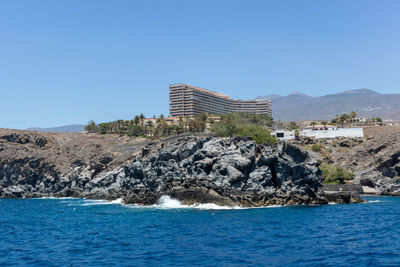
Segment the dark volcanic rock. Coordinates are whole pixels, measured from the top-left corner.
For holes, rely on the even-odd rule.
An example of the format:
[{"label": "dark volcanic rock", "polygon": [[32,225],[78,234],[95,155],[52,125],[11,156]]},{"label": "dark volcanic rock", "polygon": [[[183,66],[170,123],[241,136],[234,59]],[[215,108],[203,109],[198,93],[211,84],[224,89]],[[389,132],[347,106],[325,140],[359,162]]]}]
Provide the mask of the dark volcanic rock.
[{"label": "dark volcanic rock", "polygon": [[134,182],[129,184],[129,192],[126,198],[126,202],[148,204],[153,202],[163,195],[170,195],[187,204],[211,202],[224,205],[262,206],[274,204],[321,204],[326,202],[321,185],[322,178],[317,167],[317,162],[307,154],[296,147],[288,144],[257,146],[254,141],[241,138],[209,138],[203,139],[187,138],[162,150],[157,154],[137,160],[127,167],[126,177]]},{"label": "dark volcanic rock", "polygon": [[342,203],[340,204],[349,203],[359,203],[366,202],[365,200],[361,199],[358,192],[346,191],[339,191],[333,192],[327,191],[326,190],[325,195],[329,202]]},{"label": "dark volcanic rock", "polygon": [[22,134],[22,135],[14,133],[11,134],[0,136],[0,138],[12,143],[23,144],[31,143],[35,145],[40,148],[41,148],[45,147],[47,143],[47,139],[43,137],[38,136],[34,136],[26,134]]},{"label": "dark volcanic rock", "polygon": [[[155,153],[149,154],[144,153],[144,157],[137,159],[131,164],[116,172],[95,179],[86,186],[85,190],[88,195],[95,194],[118,196],[118,192],[124,192],[123,196],[126,203],[153,204],[163,195],[169,195],[187,204],[210,202],[225,205],[260,206],[282,204],[322,204],[327,202],[322,189],[320,172],[317,166],[317,162],[305,152],[292,145],[286,144],[257,146],[254,141],[241,138],[186,138]],[[111,185],[119,189],[115,191],[109,191]]]},{"label": "dark volcanic rock", "polygon": [[286,143],[257,146],[254,141],[243,138],[185,138],[167,146],[156,143],[144,148],[132,163],[107,172],[96,164],[107,164],[113,159],[107,156],[101,157],[97,163],[86,167],[83,160],[74,159],[71,163],[72,169],[67,174],[58,172],[56,167],[43,160],[32,158],[25,158],[0,164],[0,197],[16,197],[65,196],[110,199],[123,198],[126,203],[155,204],[162,195],[168,195],[181,201],[186,204],[199,203],[213,203],[226,205],[258,206],[284,204],[327,204],[321,184],[322,179],[317,161],[306,152],[292,145]]}]

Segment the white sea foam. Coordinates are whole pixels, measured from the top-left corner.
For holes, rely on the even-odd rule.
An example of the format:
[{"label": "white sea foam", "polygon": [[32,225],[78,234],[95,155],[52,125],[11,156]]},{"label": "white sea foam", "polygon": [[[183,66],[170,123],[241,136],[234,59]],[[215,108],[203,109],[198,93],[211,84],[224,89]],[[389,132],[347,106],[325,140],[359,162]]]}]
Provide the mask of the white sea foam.
[{"label": "white sea foam", "polygon": [[171,197],[167,195],[163,195],[157,202],[157,204],[146,206],[135,204],[127,204],[123,206],[130,208],[147,209],[187,209],[210,210],[239,210],[246,209],[269,208],[277,208],[286,207],[283,205],[274,205],[255,207],[228,206],[218,205],[214,203],[199,203],[191,205],[187,205],[183,204],[178,200]]},{"label": "white sea foam", "polygon": [[247,208],[236,206],[223,206],[212,203],[207,203],[188,205],[183,204],[178,200],[171,197],[167,195],[162,195],[156,204],[149,206],[142,206],[134,204],[135,205],[127,205],[128,207],[135,208],[144,208],[165,209],[189,209],[210,210],[222,210],[241,209],[245,209]]},{"label": "white sea foam", "polygon": [[[83,198],[65,197],[42,197],[37,199],[49,199],[72,200],[81,200],[77,203],[68,201],[64,201],[64,203],[69,203],[68,206],[83,206],[106,205],[122,205],[126,207],[133,208],[144,208],[167,209],[188,209],[211,210],[235,210],[244,209],[267,208],[276,208],[285,207],[285,205],[274,205],[255,207],[228,206],[218,205],[214,203],[198,203],[191,205],[187,205],[183,204],[178,200],[171,197],[167,195],[163,195],[157,202],[157,204],[146,206],[134,204],[124,204],[122,197],[111,201],[105,200],[87,199]],[[374,202],[380,202],[379,200]],[[334,204],[333,202],[328,204]]]},{"label": "white sea foam", "polygon": [[372,201],[368,201],[368,203],[374,203],[383,202],[380,200],[370,200]]},{"label": "white sea foam", "polygon": [[35,199],[76,199],[78,198],[68,197],[42,197],[38,198]]},{"label": "white sea foam", "polygon": [[85,203],[77,204],[71,204],[69,205],[76,206],[74,205],[80,206],[84,206],[101,205],[115,205],[115,204],[119,205],[123,204],[122,199],[123,198],[119,198],[111,201],[103,200],[92,200],[84,199],[83,202]]},{"label": "white sea foam", "polygon": [[202,204],[196,204],[189,206],[192,208],[200,209],[205,210],[220,210],[237,209],[245,209],[247,208],[236,206],[231,207],[227,206],[223,206],[217,205],[213,203],[206,203]]},{"label": "white sea foam", "polygon": [[156,205],[152,205],[161,208],[165,208],[169,209],[174,208],[186,208],[190,207],[187,205],[183,205],[179,200],[172,198],[171,197],[167,195],[162,195],[164,196],[161,196]]}]

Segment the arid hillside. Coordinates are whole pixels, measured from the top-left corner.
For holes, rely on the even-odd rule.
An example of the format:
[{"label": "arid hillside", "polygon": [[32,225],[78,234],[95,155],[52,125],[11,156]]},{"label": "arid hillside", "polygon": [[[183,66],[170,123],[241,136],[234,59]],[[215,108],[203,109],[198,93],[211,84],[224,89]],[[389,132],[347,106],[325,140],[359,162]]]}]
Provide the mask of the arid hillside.
[{"label": "arid hillside", "polygon": [[76,170],[84,170],[90,173],[91,178],[100,172],[110,170],[125,163],[129,163],[150,141],[143,138],[137,138],[121,137],[114,135],[103,135],[80,133],[44,133],[36,132],[4,129],[0,129],[0,165],[4,166],[2,172],[8,172],[7,167],[16,164],[20,166],[20,172],[34,172],[30,175],[35,175],[34,171],[43,168],[50,172],[55,172],[61,175],[66,175]]}]

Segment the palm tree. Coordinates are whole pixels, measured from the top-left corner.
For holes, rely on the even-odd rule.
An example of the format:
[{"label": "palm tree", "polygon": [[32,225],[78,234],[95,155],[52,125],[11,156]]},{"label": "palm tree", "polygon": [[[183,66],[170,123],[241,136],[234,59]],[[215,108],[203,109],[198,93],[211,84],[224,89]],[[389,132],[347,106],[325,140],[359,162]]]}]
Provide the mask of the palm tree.
[{"label": "palm tree", "polygon": [[310,123],[310,124],[313,128],[313,130],[316,124],[317,123],[313,121],[313,122]]},{"label": "palm tree", "polygon": [[147,121],[146,124],[147,131],[146,132],[148,136],[151,136],[152,134],[153,127],[153,123],[151,121]]},{"label": "palm tree", "polygon": [[353,123],[355,119],[357,114],[355,113],[357,112],[353,111],[350,113],[350,118],[351,116]]},{"label": "palm tree", "polygon": [[348,121],[349,117],[349,115],[347,114],[342,114],[339,119],[342,125],[342,127],[344,123]]},{"label": "palm tree", "polygon": [[144,122],[145,116],[141,113],[140,116],[140,121],[142,128],[144,124]]},{"label": "palm tree", "polygon": [[291,121],[290,124],[290,129],[293,130],[298,129],[299,128],[296,122],[295,121]]},{"label": "palm tree", "polygon": [[300,139],[300,134],[299,129],[296,129],[294,132],[296,142],[297,141],[301,140]]},{"label": "palm tree", "polygon": [[185,132],[187,132],[189,127],[189,118],[187,115],[184,120],[184,126]]},{"label": "palm tree", "polygon": [[139,124],[140,120],[139,116],[135,116],[133,122],[134,120],[134,124],[137,125]]},{"label": "palm tree", "polygon": [[169,128],[168,130],[168,124],[164,121],[166,120],[161,120],[161,132],[163,136],[170,134],[168,132]]},{"label": "palm tree", "polygon": [[321,124],[324,125],[324,129],[327,129],[326,126],[328,123],[327,121],[322,121]]},{"label": "palm tree", "polygon": [[89,125],[85,126],[85,130],[89,132],[90,133],[92,133],[97,132],[98,128],[96,124],[92,119],[88,124]]},{"label": "palm tree", "polygon": [[123,120],[117,120],[116,125],[116,131],[117,133],[121,132],[121,129],[123,125]]},{"label": "palm tree", "polygon": [[179,117],[178,125],[181,127],[184,127],[184,122],[182,118],[183,117]]}]

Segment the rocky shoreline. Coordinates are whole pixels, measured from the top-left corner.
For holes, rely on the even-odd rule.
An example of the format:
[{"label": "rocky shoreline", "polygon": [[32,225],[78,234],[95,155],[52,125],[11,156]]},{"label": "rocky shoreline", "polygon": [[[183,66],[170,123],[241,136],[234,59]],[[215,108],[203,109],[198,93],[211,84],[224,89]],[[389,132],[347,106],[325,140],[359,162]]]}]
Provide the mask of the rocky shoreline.
[{"label": "rocky shoreline", "polygon": [[[172,143],[146,141],[133,143],[125,140],[127,149],[113,141],[113,147],[107,147],[99,140],[88,146],[77,147],[76,152],[71,152],[70,148],[63,152],[66,143],[54,140],[60,137],[14,133],[0,136],[0,198],[45,197],[80,197],[96,199],[112,199],[122,198],[125,203],[148,205],[156,204],[161,196],[168,195],[179,200],[184,204],[207,203],[214,203],[219,205],[252,207],[274,205],[294,205],[327,204],[328,200],[322,187],[322,178],[317,159],[308,152],[288,143],[258,145],[252,140],[244,138],[218,138],[214,137],[200,138],[192,137],[182,138]],[[339,197],[334,200],[339,203],[360,202],[359,196]],[[10,156],[10,149],[15,152]],[[62,169],[59,162],[63,163]]]}]

